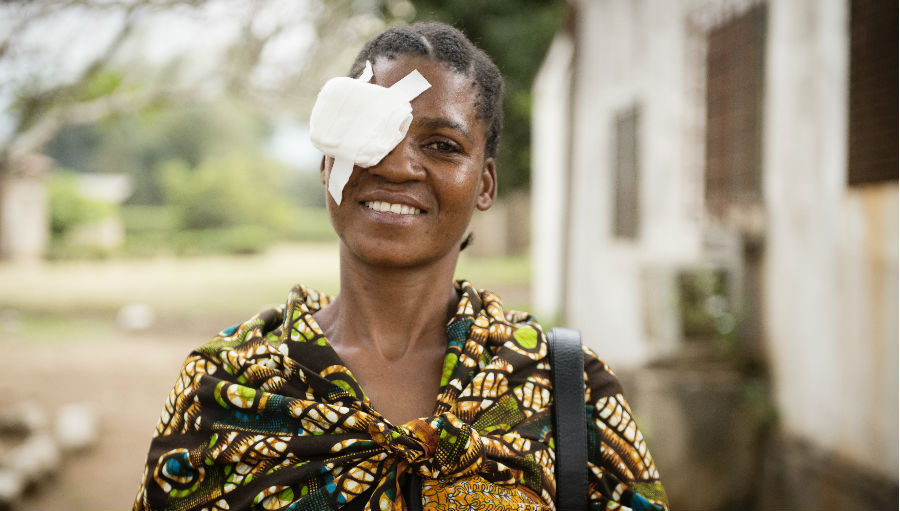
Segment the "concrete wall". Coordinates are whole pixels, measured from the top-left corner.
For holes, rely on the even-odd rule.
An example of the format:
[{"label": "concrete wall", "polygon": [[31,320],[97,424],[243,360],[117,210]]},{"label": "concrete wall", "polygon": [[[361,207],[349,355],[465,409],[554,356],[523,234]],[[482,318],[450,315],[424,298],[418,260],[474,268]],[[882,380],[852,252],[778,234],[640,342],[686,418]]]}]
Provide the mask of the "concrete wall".
[{"label": "concrete wall", "polygon": [[496,200],[492,206],[488,215],[476,210],[469,226],[469,232],[474,236],[466,250],[466,254],[478,256],[495,256],[519,254],[523,254],[527,252],[530,243],[528,227],[531,214],[528,193],[521,191],[513,191]]},{"label": "concrete wall", "polygon": [[[702,195],[696,168],[687,163],[695,158],[696,147],[687,143],[693,118],[686,108],[689,97],[684,29],[686,9],[684,3],[660,1],[654,2],[593,1],[579,3],[572,137],[570,240],[566,292],[566,322],[583,330],[586,341],[615,367],[628,368],[646,363],[653,355],[653,348],[646,335],[643,280],[658,270],[665,273],[699,258],[702,234],[696,208]],[[612,237],[614,151],[612,144],[616,114],[637,104],[639,111],[638,139],[640,224],[638,237],[633,240]]]},{"label": "concrete wall", "polygon": [[532,304],[537,315],[542,318],[558,318],[562,311],[566,230],[566,205],[569,199],[568,178],[570,143],[571,88],[574,42],[569,34],[561,33],[554,40],[545,59],[544,65],[536,77],[533,89],[534,105],[532,115],[532,166],[540,171],[533,172],[530,201],[537,213],[531,215],[531,252],[533,260],[541,262],[532,266]]},{"label": "concrete wall", "polygon": [[[818,450],[848,466],[856,467],[897,487],[898,454],[898,181],[860,187],[847,186],[848,0],[768,1],[763,150],[763,197],[761,209],[724,225],[707,216],[703,203],[704,108],[704,49],[706,29],[755,2],[734,0],[667,0],[589,1],[573,2],[577,23],[571,118],[571,153],[567,233],[558,232],[556,240],[568,240],[564,275],[565,323],[583,330],[586,342],[617,369],[634,368],[669,355],[679,343],[672,277],[679,269],[715,264],[741,253],[730,248],[749,230],[759,237],[759,325],[756,331],[770,374],[783,436],[812,447],[792,450],[799,456]],[[641,229],[636,240],[624,240],[612,236],[614,131],[615,114],[636,104],[640,110],[639,143]],[[535,249],[535,267],[550,262]],[[541,167],[535,166],[536,179],[549,179]],[[665,433],[654,432],[658,442],[666,442]]]},{"label": "concrete wall", "polygon": [[898,190],[896,181],[868,187],[847,187],[848,5],[842,0],[769,3],[770,12],[764,174],[768,219],[764,300],[769,359],[783,427],[862,465],[896,477],[898,462],[898,299],[897,294]]}]

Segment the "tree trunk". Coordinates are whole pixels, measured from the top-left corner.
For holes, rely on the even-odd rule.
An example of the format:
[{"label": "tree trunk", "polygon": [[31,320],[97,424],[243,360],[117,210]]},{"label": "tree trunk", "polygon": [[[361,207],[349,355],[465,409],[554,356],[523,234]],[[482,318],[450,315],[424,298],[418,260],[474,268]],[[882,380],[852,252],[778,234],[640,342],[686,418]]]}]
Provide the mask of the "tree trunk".
[{"label": "tree trunk", "polygon": [[7,158],[0,161],[0,260],[22,262],[37,262],[43,258],[49,238],[49,225],[48,204],[45,179],[52,165],[52,160],[48,157],[38,154],[30,154],[12,159]]}]

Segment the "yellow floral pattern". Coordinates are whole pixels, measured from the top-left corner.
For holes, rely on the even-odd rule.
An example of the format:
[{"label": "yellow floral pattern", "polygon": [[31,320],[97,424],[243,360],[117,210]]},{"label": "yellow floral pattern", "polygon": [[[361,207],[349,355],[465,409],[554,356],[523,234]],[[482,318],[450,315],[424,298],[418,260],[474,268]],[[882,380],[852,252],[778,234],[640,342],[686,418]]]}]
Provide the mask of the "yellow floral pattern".
[{"label": "yellow floral pattern", "polygon": [[[392,424],[373,408],[362,388],[329,344],[312,314],[329,304],[332,298],[299,285],[293,289],[286,304],[266,311],[224,332],[189,355],[165,404],[150,447],[142,483],[135,500],[134,509],[198,509],[335,510],[339,509],[404,510],[407,474],[417,474],[422,481],[423,505],[430,510],[553,510],[556,491],[552,395],[546,339],[539,324],[526,313],[504,310],[498,296],[461,281],[455,283],[460,299],[455,316],[448,322],[446,351],[439,390],[432,415],[398,425]],[[589,452],[589,495],[593,504],[606,508],[664,509],[666,503],[655,466],[612,372],[585,348],[585,407]]]}]

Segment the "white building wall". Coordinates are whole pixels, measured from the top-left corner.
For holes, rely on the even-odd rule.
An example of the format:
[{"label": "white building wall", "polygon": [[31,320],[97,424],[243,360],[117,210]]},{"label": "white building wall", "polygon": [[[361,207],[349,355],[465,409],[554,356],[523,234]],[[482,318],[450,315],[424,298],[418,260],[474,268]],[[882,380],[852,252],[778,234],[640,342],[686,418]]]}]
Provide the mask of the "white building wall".
[{"label": "white building wall", "polygon": [[536,77],[533,89],[534,105],[532,116],[532,163],[535,170],[532,175],[531,190],[531,202],[536,210],[531,216],[531,252],[533,260],[540,263],[532,265],[532,303],[535,313],[542,319],[558,318],[562,311],[565,243],[565,227],[569,158],[572,64],[574,45],[570,35],[562,33],[555,37],[541,70]]},{"label": "white building wall", "polygon": [[[687,163],[690,155],[685,152],[690,119],[685,111],[686,84],[685,4],[674,2],[590,1],[579,3],[579,26],[573,116],[572,205],[566,322],[583,330],[585,341],[616,368],[634,367],[646,363],[653,352],[647,337],[644,279],[657,270],[665,273],[698,257],[701,237],[696,215],[699,189]],[[616,239],[612,235],[614,199],[614,147],[615,120],[617,113],[636,105],[640,113],[638,138],[640,225],[637,240]]]},{"label": "white building wall", "polygon": [[[761,328],[781,424],[788,431],[846,459],[897,480],[898,453],[898,182],[853,188],[847,186],[848,0],[768,1],[768,19],[763,151],[764,215]],[[710,229],[702,213],[703,91],[696,88],[703,62],[692,52],[705,36],[696,28],[752,1],[583,0],[575,3],[578,19],[572,116],[571,193],[564,323],[583,330],[585,342],[616,368],[641,365],[660,353],[647,321],[674,290],[663,285],[667,271],[703,263]],[[612,238],[614,121],[616,113],[637,103],[641,112],[639,140],[641,232],[636,242]],[[536,254],[535,267],[547,263]]]},{"label": "white building wall", "polygon": [[766,238],[765,305],[767,346],[782,423],[786,429],[861,464],[896,477],[898,461],[897,243],[897,182],[862,188],[847,187],[848,49],[848,6],[845,0],[770,2],[766,86],[764,179],[768,225]]}]

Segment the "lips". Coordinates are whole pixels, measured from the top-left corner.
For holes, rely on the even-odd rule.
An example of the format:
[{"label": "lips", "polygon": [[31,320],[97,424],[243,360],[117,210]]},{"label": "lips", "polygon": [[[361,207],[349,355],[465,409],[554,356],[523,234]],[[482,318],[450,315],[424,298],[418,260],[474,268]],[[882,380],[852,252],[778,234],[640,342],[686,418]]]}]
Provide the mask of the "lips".
[{"label": "lips", "polygon": [[420,209],[406,204],[396,203],[392,203],[384,201],[369,201],[362,203],[368,208],[380,212],[387,212],[402,215],[417,215],[425,213]]},{"label": "lips", "polygon": [[419,197],[422,193],[417,194],[410,190],[401,191],[388,189],[382,186],[376,189],[368,190],[357,195],[358,204],[374,212],[396,218],[407,218],[411,219],[429,213],[429,209],[424,201]]}]

